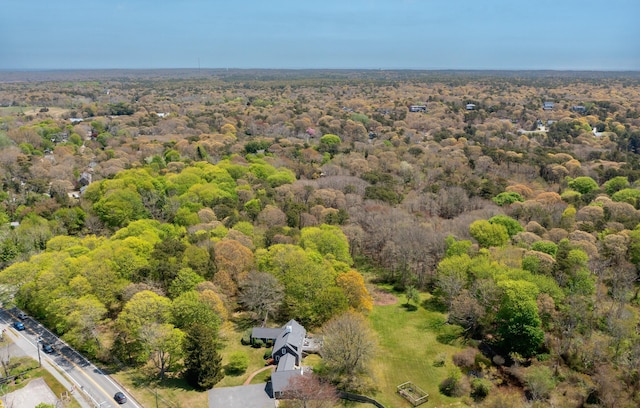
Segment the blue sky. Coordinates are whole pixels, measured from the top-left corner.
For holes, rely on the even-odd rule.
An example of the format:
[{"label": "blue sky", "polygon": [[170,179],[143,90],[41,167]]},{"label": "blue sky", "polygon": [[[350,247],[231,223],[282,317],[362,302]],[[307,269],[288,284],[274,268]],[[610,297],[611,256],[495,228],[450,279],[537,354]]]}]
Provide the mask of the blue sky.
[{"label": "blue sky", "polygon": [[434,69],[545,69],[568,70],[640,70],[640,0],[426,0],[243,0],[0,0],[0,69],[198,68],[255,68]]}]

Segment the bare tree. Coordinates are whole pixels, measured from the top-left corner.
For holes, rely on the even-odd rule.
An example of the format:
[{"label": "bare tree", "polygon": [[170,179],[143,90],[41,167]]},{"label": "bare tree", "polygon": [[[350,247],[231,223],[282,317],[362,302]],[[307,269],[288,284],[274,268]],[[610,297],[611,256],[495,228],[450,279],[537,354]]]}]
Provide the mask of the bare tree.
[{"label": "bare tree", "polygon": [[328,383],[320,381],[320,379],[311,373],[305,373],[302,375],[294,376],[289,380],[289,384],[284,391],[286,401],[281,401],[279,406],[283,408],[331,408],[336,406],[339,400],[336,388]]},{"label": "bare tree", "polygon": [[333,318],[322,327],[322,344],[320,352],[326,366],[329,378],[335,383],[341,383],[344,388],[350,388],[350,390],[357,391],[355,384],[359,383],[359,377],[363,377],[367,370],[367,365],[374,355],[376,346],[374,334],[367,321],[361,314],[354,312],[347,312],[340,316]]},{"label": "bare tree", "polygon": [[276,312],[282,303],[284,296],[284,288],[277,278],[268,273],[262,272],[251,272],[246,278],[241,285],[239,300],[246,308],[260,316],[264,315],[263,326],[267,324],[268,315]]}]

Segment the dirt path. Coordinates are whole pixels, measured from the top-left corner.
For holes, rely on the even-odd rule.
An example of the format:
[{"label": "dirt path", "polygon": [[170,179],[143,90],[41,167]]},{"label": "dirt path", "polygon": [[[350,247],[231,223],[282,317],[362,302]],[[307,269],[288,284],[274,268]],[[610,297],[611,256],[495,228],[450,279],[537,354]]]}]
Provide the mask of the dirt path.
[{"label": "dirt path", "polygon": [[253,378],[258,374],[264,371],[271,369],[275,369],[277,367],[274,365],[271,365],[264,367],[252,373],[248,378],[243,384],[244,385],[249,385]]}]

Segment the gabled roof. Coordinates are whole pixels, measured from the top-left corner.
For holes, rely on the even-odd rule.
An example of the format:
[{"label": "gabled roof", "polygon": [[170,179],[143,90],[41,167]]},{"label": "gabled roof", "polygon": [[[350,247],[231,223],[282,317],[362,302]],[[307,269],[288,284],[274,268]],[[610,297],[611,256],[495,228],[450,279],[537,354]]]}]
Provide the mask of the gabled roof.
[{"label": "gabled roof", "polygon": [[286,325],[282,327],[281,332],[275,340],[273,351],[275,352],[288,345],[300,358],[302,355],[302,348],[306,334],[305,328],[299,324],[299,323],[292,319]]},{"label": "gabled roof", "polygon": [[295,362],[295,357],[292,355],[287,353],[287,354],[283,356],[279,359],[276,371],[282,371],[291,370],[295,369],[296,361]]},{"label": "gabled roof", "polygon": [[261,327],[257,328],[253,328],[252,331],[251,337],[255,339],[268,339],[275,340],[282,331],[282,328],[266,328]]},{"label": "gabled roof", "polygon": [[295,376],[302,375],[302,369],[294,369],[290,370],[278,371],[272,373],[271,378],[272,386],[274,394],[277,393],[282,392],[288,388],[290,384],[290,379]]}]

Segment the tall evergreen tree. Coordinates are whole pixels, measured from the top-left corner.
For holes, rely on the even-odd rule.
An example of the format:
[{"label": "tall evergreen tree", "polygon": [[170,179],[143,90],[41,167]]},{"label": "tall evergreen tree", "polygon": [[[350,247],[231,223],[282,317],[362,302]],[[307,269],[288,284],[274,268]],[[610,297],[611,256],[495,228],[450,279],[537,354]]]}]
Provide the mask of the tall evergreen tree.
[{"label": "tall evergreen tree", "polygon": [[194,324],[188,332],[184,345],[184,350],[185,354],[184,363],[186,369],[184,375],[186,380],[195,387],[203,390],[210,389],[224,377],[222,365],[222,359],[217,350],[217,330],[207,325],[198,324]]}]

